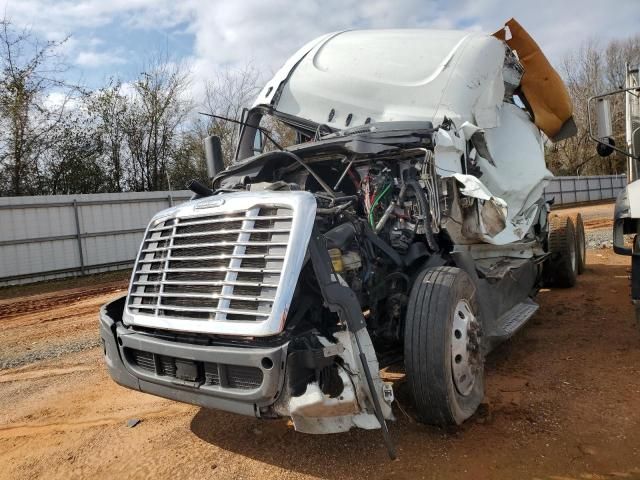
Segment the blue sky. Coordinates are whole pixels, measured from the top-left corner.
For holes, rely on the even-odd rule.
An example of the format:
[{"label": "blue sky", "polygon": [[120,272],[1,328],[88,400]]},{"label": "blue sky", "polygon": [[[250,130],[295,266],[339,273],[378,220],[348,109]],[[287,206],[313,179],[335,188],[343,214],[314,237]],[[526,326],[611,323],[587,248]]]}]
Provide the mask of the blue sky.
[{"label": "blue sky", "polygon": [[192,70],[195,89],[222,68],[238,68],[250,62],[269,76],[299,47],[311,39],[326,32],[354,28],[458,28],[494,32],[506,20],[513,16],[531,33],[554,63],[559,63],[565,53],[590,37],[602,39],[621,38],[640,32],[640,0],[595,1],[591,0],[512,0],[507,2],[496,0],[325,0],[318,1],[288,0],[0,0],[6,15],[14,24],[32,29],[33,33],[45,39],[59,39],[71,34],[63,52],[73,67],[68,74],[74,80],[81,79],[89,87],[101,86],[110,76],[119,76],[126,82],[139,74],[149,54],[167,52],[172,60],[184,62]]},{"label": "blue sky", "polygon": [[[143,61],[149,54],[168,52],[171,58],[181,59],[191,57],[193,52],[194,35],[186,31],[184,25],[166,28],[133,28],[118,22],[93,29],[79,28],[74,31],[70,40],[74,42],[71,51],[67,54],[73,65],[73,71],[69,73],[82,79],[89,86],[95,87],[103,84],[109,76],[121,76],[127,79],[134,77],[140,72]],[[76,46],[75,41],[84,46]]]}]

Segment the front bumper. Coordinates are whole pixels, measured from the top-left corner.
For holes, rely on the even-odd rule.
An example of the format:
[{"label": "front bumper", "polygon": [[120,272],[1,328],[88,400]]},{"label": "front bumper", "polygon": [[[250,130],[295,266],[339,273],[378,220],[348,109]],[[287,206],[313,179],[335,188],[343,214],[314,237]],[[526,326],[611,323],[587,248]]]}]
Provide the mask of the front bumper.
[{"label": "front bumper", "polygon": [[169,341],[131,330],[123,325],[122,318],[126,297],[122,297],[103,306],[100,311],[100,333],[103,345],[106,365],[113,380],[125,387],[178,401],[250,416],[261,416],[261,411],[274,404],[283,385],[285,360],[288,344],[265,348],[255,348],[199,345]]}]

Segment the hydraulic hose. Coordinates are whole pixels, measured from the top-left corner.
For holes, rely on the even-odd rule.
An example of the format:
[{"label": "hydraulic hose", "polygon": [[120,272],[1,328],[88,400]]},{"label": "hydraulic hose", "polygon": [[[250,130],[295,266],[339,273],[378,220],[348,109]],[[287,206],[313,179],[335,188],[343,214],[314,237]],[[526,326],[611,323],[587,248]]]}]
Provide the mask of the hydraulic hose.
[{"label": "hydraulic hose", "polygon": [[434,252],[439,250],[438,244],[432,229],[432,217],[427,198],[419,183],[416,179],[410,179],[405,182],[407,187],[413,189],[421,210],[424,216],[425,234],[428,246]]}]

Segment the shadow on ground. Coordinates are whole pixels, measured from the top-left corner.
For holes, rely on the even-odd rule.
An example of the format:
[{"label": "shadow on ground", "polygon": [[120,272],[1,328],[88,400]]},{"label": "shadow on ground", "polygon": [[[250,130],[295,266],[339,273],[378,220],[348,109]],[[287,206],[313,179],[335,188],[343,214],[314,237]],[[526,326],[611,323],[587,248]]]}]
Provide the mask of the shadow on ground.
[{"label": "shadow on ground", "polygon": [[[389,462],[380,431],[353,430],[344,434],[316,436],[298,433],[283,420],[264,421],[205,409],[200,409],[191,422],[191,431],[203,441],[227,451],[290,471],[331,479],[354,478],[528,478],[549,475],[577,475],[597,471],[598,461],[616,458],[616,464],[631,468],[634,460],[626,446],[634,431],[624,427],[627,440],[620,440],[619,430],[623,426],[612,416],[602,415],[616,396],[617,405],[627,405],[624,415],[636,418],[629,396],[619,392],[620,361],[640,362],[640,334],[635,326],[630,306],[623,300],[628,294],[624,266],[596,265],[590,267],[575,289],[543,291],[539,296],[541,308],[522,330],[491,353],[487,361],[487,396],[483,411],[456,429],[442,429],[416,424],[396,406],[393,410],[398,420],[390,424],[391,434],[398,448],[399,462]],[[396,385],[401,407],[411,415],[411,407],[405,384]],[[594,445],[602,458],[594,458],[580,450],[584,441]],[[601,434],[603,428],[611,432],[608,437]],[[598,426],[594,418],[600,418],[602,425]]]}]

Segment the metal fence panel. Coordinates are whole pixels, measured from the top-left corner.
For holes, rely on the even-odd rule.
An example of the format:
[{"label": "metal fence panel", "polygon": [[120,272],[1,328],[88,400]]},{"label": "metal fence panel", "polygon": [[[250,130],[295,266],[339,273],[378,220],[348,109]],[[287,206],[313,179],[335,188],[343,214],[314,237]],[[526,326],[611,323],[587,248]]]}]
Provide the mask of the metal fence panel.
[{"label": "metal fence panel", "polygon": [[[171,194],[167,192],[137,192],[108,194],[12,197],[0,198],[0,286],[102,271],[130,266],[139,247],[143,232],[150,218],[159,211],[166,208],[173,202],[179,203],[191,197],[191,191],[178,191]],[[613,176],[583,177],[556,177],[550,180],[544,194],[547,201],[554,197],[556,205],[614,199],[626,184],[626,176]]]},{"label": "metal fence panel", "polygon": [[600,176],[581,177],[577,176],[553,177],[546,188],[544,194],[546,200],[554,199],[554,205],[567,205],[578,203],[607,200],[615,199],[620,192],[626,185],[626,175],[604,175]]},{"label": "metal fence panel", "polygon": [[111,194],[10,197],[0,198],[0,285],[9,285],[126,267],[131,264],[137,252],[143,232],[150,218],[159,211],[187,199],[192,195],[189,191],[171,192],[136,192]]}]

